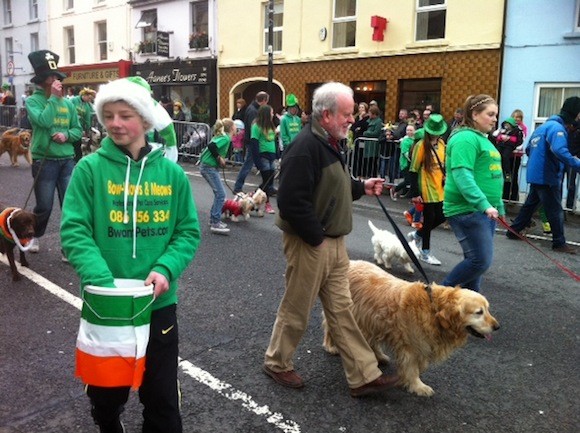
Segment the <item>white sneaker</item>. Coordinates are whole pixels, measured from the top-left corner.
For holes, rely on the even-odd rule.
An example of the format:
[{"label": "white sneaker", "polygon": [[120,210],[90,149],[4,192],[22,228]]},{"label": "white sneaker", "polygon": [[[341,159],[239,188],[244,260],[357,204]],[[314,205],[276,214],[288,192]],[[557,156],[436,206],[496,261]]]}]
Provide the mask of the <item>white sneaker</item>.
[{"label": "white sneaker", "polygon": [[440,266],[441,262],[430,253],[426,253],[422,251],[420,255],[419,254],[419,259],[424,262],[433,265]]},{"label": "white sneaker", "polygon": [[422,239],[417,233],[417,231],[412,231],[407,234],[407,239],[411,242],[415,242],[416,245],[418,249],[421,249],[422,243]]},{"label": "white sneaker", "polygon": [[35,237],[33,237],[30,243],[30,247],[28,251],[32,253],[38,253],[39,251],[39,239]]},{"label": "white sneaker", "polygon": [[225,235],[229,234],[230,230],[227,226],[228,225],[220,221],[211,225],[210,230],[212,233]]}]

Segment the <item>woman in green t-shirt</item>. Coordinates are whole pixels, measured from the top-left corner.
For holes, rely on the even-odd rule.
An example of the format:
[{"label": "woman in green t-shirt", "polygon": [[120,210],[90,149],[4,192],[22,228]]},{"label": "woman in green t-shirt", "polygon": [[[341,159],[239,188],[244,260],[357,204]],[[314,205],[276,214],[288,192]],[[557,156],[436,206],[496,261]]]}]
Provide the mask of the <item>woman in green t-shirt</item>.
[{"label": "woman in green t-shirt", "polygon": [[276,128],[273,122],[273,118],[274,112],[271,106],[267,105],[260,106],[255,120],[251,128],[251,132],[250,141],[257,141],[262,167],[260,173],[262,177],[262,183],[259,187],[266,193],[268,197],[265,209],[266,213],[276,213],[271,206],[269,198],[274,190],[273,185],[275,169],[276,151]]}]

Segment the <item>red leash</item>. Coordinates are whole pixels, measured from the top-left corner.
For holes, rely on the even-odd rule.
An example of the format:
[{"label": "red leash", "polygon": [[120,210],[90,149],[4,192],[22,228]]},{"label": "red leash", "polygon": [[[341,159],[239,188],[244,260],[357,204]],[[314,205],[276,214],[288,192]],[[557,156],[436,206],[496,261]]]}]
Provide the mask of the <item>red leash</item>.
[{"label": "red leash", "polygon": [[540,253],[547,258],[559,268],[566,273],[571,277],[577,281],[580,281],[580,276],[556,260],[549,256],[543,251],[539,248],[533,244],[524,236],[512,229],[507,223],[504,219],[494,218],[497,221],[507,230],[517,236],[521,240],[525,242]]}]

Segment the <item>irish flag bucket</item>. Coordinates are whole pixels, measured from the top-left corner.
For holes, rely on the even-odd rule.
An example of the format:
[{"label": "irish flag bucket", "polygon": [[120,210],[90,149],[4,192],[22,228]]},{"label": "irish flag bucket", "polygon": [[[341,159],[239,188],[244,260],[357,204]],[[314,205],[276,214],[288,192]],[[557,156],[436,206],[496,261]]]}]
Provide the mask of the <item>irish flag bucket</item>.
[{"label": "irish flag bucket", "polygon": [[137,389],[141,384],[145,367],[145,357],[150,331],[151,307],[154,301],[153,285],[145,286],[142,280],[115,279],[116,288],[106,288],[87,285],[83,291],[83,304],[76,348],[76,375],[86,384],[104,387],[112,387],[129,386]]}]

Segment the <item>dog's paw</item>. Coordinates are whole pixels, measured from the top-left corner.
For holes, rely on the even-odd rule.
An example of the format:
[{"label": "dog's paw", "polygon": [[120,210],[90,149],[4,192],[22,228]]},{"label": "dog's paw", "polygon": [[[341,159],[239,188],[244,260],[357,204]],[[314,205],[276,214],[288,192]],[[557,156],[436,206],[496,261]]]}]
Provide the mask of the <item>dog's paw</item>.
[{"label": "dog's paw", "polygon": [[430,397],[434,395],[435,393],[433,389],[429,386],[424,383],[419,379],[416,379],[418,380],[414,383],[408,386],[408,388],[409,392],[413,393],[419,396],[426,397]]}]

